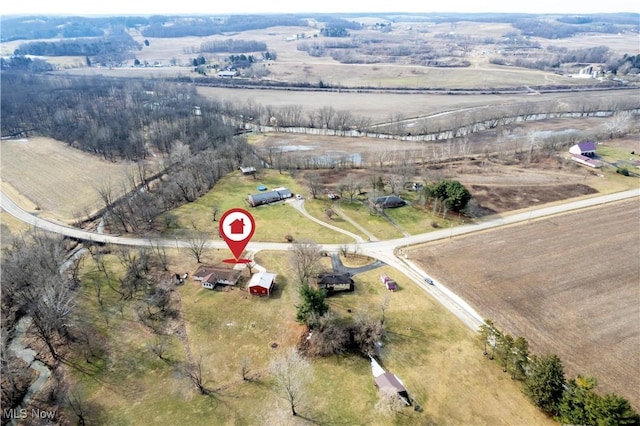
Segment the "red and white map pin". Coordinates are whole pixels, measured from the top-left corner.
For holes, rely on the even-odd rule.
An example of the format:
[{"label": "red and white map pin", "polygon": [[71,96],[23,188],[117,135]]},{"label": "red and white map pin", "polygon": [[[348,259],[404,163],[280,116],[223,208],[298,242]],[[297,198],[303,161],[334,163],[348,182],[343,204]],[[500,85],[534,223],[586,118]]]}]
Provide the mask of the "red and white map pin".
[{"label": "red and white map pin", "polygon": [[221,217],[219,223],[219,230],[220,234],[234,255],[235,259],[224,259],[223,262],[228,263],[250,263],[251,259],[239,259],[254,233],[255,229],[255,223],[254,219],[250,213],[243,209],[235,208],[225,212]]}]

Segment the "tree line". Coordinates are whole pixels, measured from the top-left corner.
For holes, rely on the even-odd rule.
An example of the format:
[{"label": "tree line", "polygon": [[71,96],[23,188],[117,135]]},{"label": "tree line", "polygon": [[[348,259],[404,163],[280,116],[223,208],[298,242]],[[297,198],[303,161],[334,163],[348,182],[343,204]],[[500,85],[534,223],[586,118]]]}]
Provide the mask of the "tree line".
[{"label": "tree line", "polygon": [[36,41],[21,44],[14,52],[14,55],[57,56],[89,56],[102,58],[112,56],[122,58],[126,58],[128,52],[141,49],[141,45],[134,40],[124,28],[119,30],[113,29],[106,35],[98,37],[84,38],[76,38],[68,40],[63,39],[59,41]]},{"label": "tree line", "polygon": [[562,424],[599,425],[640,425],[640,417],[632,408],[627,400],[615,394],[600,395],[593,390],[597,383],[596,379],[579,375],[575,379],[566,380],[562,363],[557,355],[549,354],[538,357],[529,353],[528,343],[524,337],[515,338],[497,328],[491,320],[486,320],[479,328],[479,338],[483,346],[484,355],[499,362],[504,372],[510,373],[512,379],[523,381],[523,391],[536,406]]},{"label": "tree line", "polygon": [[101,37],[112,28],[117,28],[121,27],[132,28],[138,25],[144,25],[149,23],[151,18],[136,16],[87,17],[75,16],[38,16],[2,17],[2,33],[1,38],[2,42],[17,40],[48,39],[59,37],[63,38],[90,37]]},{"label": "tree line", "polygon": [[[150,22],[148,26],[142,29],[142,34],[146,37],[152,37],[167,38],[191,36],[206,36],[231,32],[238,32],[257,29],[262,29],[274,26],[307,26],[307,21],[300,17],[295,15],[285,15],[268,14],[264,15],[234,15],[226,17],[192,17],[163,17],[163,19],[157,22]],[[169,21],[172,25],[164,25]]]},{"label": "tree line", "polygon": [[[220,114],[219,104],[198,97],[193,87],[181,87],[154,81],[139,81],[123,79],[107,79],[99,77],[61,77],[3,72],[1,76],[3,88],[1,95],[2,127],[2,137],[35,134],[55,138],[77,148],[94,153],[110,160],[122,159],[137,160],[146,158],[152,150],[167,156],[175,140],[183,140],[194,153],[230,142],[236,132],[234,125],[228,125]],[[194,115],[194,105],[199,105],[200,115]]]},{"label": "tree line", "polygon": [[200,52],[217,53],[223,52],[232,53],[242,53],[268,51],[266,43],[253,40],[243,40],[227,39],[223,41],[209,41],[201,43],[199,50]]},{"label": "tree line", "polygon": [[[188,144],[176,143],[165,162],[162,176],[154,180],[148,179],[148,173],[141,164],[138,168],[138,173],[125,176],[119,181],[105,181],[96,189],[103,203],[103,210],[107,226],[114,231],[144,233],[159,227],[163,229],[176,227],[175,218],[170,214],[166,214],[164,224],[154,222],[160,215],[187,203],[195,201],[214,187],[220,179],[242,165],[256,164],[251,148],[243,138],[234,138],[229,142],[193,154]],[[117,193],[122,193],[126,195],[117,199]]]},{"label": "tree line", "polygon": [[609,22],[599,21],[593,21],[580,24],[563,22],[537,18],[519,19],[511,24],[522,32],[524,36],[539,37],[550,39],[567,38],[583,33],[588,33],[592,32],[613,34],[624,31],[629,27],[626,25],[619,25]]}]

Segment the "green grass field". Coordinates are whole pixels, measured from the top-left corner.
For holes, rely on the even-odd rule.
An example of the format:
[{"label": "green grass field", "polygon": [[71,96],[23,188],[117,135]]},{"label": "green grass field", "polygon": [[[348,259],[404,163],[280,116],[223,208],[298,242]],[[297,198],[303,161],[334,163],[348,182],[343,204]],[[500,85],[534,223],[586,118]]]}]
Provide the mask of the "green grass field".
[{"label": "green grass field", "polygon": [[277,187],[287,187],[295,193],[301,193],[302,186],[287,173],[280,174],[276,171],[270,170],[265,170],[255,179],[249,176],[244,176],[239,172],[235,172],[221,179],[210,192],[196,201],[185,205],[172,211],[158,219],[158,223],[166,222],[168,214],[176,219],[176,226],[165,231],[168,236],[180,236],[194,229],[204,232],[212,238],[218,238],[218,221],[214,222],[212,216],[213,205],[219,208],[218,218],[226,211],[232,208],[245,208],[252,214],[256,223],[256,229],[252,241],[266,241],[285,242],[285,235],[292,235],[294,240],[309,239],[321,243],[335,244],[352,242],[353,239],[343,234],[330,230],[310,221],[287,203],[280,202],[268,205],[251,208],[245,200],[247,195],[258,193],[257,186],[264,185],[271,189]]}]

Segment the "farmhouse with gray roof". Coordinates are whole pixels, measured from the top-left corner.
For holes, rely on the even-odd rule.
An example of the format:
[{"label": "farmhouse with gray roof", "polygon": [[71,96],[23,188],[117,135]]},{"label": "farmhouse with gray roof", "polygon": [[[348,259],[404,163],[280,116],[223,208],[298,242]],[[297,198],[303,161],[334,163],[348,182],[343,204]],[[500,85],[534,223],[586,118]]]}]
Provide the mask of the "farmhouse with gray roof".
[{"label": "farmhouse with gray roof", "polygon": [[248,203],[253,207],[271,203],[287,199],[292,197],[293,195],[290,189],[281,187],[280,188],[276,188],[270,191],[249,195],[247,198]]}]

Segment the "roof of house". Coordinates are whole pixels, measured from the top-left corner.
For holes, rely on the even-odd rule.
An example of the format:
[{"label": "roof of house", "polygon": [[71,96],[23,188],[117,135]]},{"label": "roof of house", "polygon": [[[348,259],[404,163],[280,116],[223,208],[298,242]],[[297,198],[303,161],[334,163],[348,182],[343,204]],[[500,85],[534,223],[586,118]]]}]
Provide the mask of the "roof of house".
[{"label": "roof of house", "polygon": [[572,153],[571,155],[573,160],[587,165],[592,167],[597,168],[602,166],[602,162],[586,156],[578,154],[574,154]]},{"label": "roof of house", "polygon": [[281,187],[273,189],[282,197],[285,198],[290,197],[292,196],[292,192],[290,189],[282,187]]},{"label": "roof of house", "polygon": [[274,281],[277,274],[265,272],[259,272],[254,274],[249,282],[248,288],[255,287],[260,287],[264,288],[269,289]]},{"label": "roof of house", "polygon": [[372,373],[374,377],[374,378],[379,376],[385,373],[385,371],[379,364],[371,355],[370,357],[371,361]]},{"label": "roof of house", "polygon": [[374,204],[379,205],[402,205],[406,202],[399,197],[395,195],[388,195],[390,196],[385,196],[379,197],[374,200]]},{"label": "roof of house", "polygon": [[255,194],[250,195],[250,196],[254,203],[259,202],[270,202],[275,200],[279,200],[283,198],[287,198],[292,196],[291,190],[287,188],[275,188],[273,190]]},{"label": "roof of house", "polygon": [[277,191],[271,190],[273,191],[268,191],[260,193],[250,195],[251,199],[255,202],[269,201],[276,200],[280,199],[280,195]]},{"label": "roof of house", "polygon": [[595,142],[591,141],[583,141],[577,144],[577,145],[583,153],[584,152],[590,151],[594,151],[596,150],[596,146]]},{"label": "roof of house", "polygon": [[252,173],[256,172],[256,168],[252,166],[247,166],[249,167],[240,167],[241,172],[244,174],[248,173]]},{"label": "roof of house", "polygon": [[228,268],[219,267],[202,265],[197,269],[193,275],[194,279],[200,280],[204,282],[215,282],[222,281],[233,282],[237,281],[241,274],[241,271]]},{"label": "roof of house", "polygon": [[336,273],[320,273],[317,277],[317,284],[322,285],[349,284],[353,282],[349,273],[344,273],[340,274]]},{"label": "roof of house", "polygon": [[379,389],[391,388],[399,392],[407,392],[404,386],[397,376],[388,372],[386,372],[378,376],[374,377],[375,382]]}]

